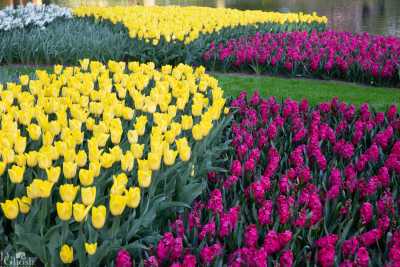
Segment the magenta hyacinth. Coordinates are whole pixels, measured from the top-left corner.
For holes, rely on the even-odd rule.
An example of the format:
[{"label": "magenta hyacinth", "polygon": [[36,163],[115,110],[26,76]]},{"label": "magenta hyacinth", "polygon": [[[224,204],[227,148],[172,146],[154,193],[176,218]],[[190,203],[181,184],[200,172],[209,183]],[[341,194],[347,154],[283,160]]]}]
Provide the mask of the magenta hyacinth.
[{"label": "magenta hyacinth", "polygon": [[125,249],[120,249],[117,254],[115,261],[115,267],[132,267],[133,265],[131,257],[128,251],[124,250]]}]

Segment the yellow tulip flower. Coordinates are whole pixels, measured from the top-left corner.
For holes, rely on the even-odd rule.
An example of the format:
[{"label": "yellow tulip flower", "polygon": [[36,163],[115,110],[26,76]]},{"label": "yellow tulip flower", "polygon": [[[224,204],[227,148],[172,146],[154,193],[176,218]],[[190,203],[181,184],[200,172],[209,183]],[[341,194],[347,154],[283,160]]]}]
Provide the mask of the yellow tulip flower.
[{"label": "yellow tulip flower", "polygon": [[66,221],[70,220],[72,216],[72,202],[57,202],[56,204],[56,208],[58,216],[61,220]]},{"label": "yellow tulip flower", "polygon": [[87,159],[87,155],[85,151],[81,150],[77,153],[76,158],[76,162],[79,167],[82,167],[86,165]]},{"label": "yellow tulip flower", "polygon": [[121,159],[121,168],[123,171],[127,171],[127,172],[132,170],[134,165],[134,157],[132,152],[131,151],[127,151],[123,157]]},{"label": "yellow tulip flower", "polygon": [[76,176],[77,168],[77,163],[71,162],[65,162],[64,160],[63,165],[63,173],[65,178],[67,179],[71,179],[75,177]]},{"label": "yellow tulip flower", "polygon": [[57,167],[51,167],[47,169],[46,170],[48,182],[49,181],[53,183],[57,183],[59,179],[61,173],[61,169],[58,165]]},{"label": "yellow tulip flower", "polygon": [[79,178],[81,185],[86,186],[91,186],[93,184],[94,180],[94,175],[95,177],[94,170],[88,169],[80,169],[79,174]]},{"label": "yellow tulip flower", "polygon": [[25,152],[27,141],[26,142],[26,137],[18,136],[20,137],[17,137],[14,144],[14,148],[15,152],[18,152],[16,153],[21,154]]},{"label": "yellow tulip flower", "polygon": [[74,203],[73,206],[73,216],[75,221],[78,222],[82,222],[86,217],[91,207],[90,206],[86,207],[84,204],[78,203]]},{"label": "yellow tulip flower", "polygon": [[113,216],[118,216],[122,214],[124,210],[127,203],[127,197],[123,195],[111,194],[110,197],[109,205],[110,207],[110,211]]},{"label": "yellow tulip flower", "polygon": [[72,184],[64,184],[59,187],[59,190],[61,198],[64,202],[72,202],[75,200],[77,193],[79,189],[79,186],[75,186]]},{"label": "yellow tulip flower", "polygon": [[41,130],[40,126],[39,126],[36,124],[30,124],[27,129],[29,133],[30,138],[35,141],[39,140],[39,139],[41,135]]},{"label": "yellow tulip flower", "polygon": [[23,214],[27,214],[29,212],[31,205],[32,201],[33,200],[26,196],[21,197],[23,198],[17,198],[17,199],[19,206],[20,212]]},{"label": "yellow tulip flower", "polygon": [[151,182],[152,171],[150,170],[143,170],[139,169],[138,172],[138,182],[140,187],[144,188],[148,188],[150,186]]},{"label": "yellow tulip flower", "polygon": [[19,213],[19,208],[17,199],[12,199],[14,200],[6,200],[5,203],[2,203],[0,204],[5,217],[10,220],[12,220],[16,219]]},{"label": "yellow tulip flower", "polygon": [[71,264],[73,262],[74,256],[74,252],[72,247],[67,245],[68,244],[64,244],[61,248],[59,255],[61,260],[64,264]]},{"label": "yellow tulip flower", "polygon": [[104,205],[100,205],[100,206],[92,208],[92,223],[93,227],[97,229],[101,229],[104,226],[106,218],[106,208]]},{"label": "yellow tulip flower", "polygon": [[178,153],[179,152],[170,149],[166,149],[164,152],[164,158],[163,156],[164,163],[165,165],[170,166],[174,164],[175,162],[176,157]]},{"label": "yellow tulip flower", "polygon": [[17,184],[21,183],[23,180],[24,173],[25,171],[25,167],[20,167],[16,165],[13,165],[8,171],[9,177],[11,182]]},{"label": "yellow tulip flower", "polygon": [[85,249],[89,256],[90,255],[94,255],[96,253],[97,247],[97,243],[86,243],[85,241]]},{"label": "yellow tulip flower", "polygon": [[7,164],[3,161],[0,161],[0,176],[4,174]]},{"label": "yellow tulip flower", "polygon": [[84,205],[89,206],[93,205],[95,201],[96,197],[96,187],[83,187],[85,188],[81,188],[81,198]]},{"label": "yellow tulip flower", "polygon": [[129,190],[128,189],[126,193],[127,199],[127,203],[126,203],[129,208],[137,208],[140,202],[141,196],[140,188],[138,187],[130,187]]}]

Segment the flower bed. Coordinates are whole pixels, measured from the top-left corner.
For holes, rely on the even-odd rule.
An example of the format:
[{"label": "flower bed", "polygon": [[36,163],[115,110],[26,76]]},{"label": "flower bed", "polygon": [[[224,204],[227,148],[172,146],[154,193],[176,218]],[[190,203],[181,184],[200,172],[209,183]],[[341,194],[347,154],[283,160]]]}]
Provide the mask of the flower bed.
[{"label": "flower bed", "polygon": [[371,35],[366,33],[362,34],[355,34],[343,32],[326,31],[321,33],[314,32],[310,33],[302,32],[257,34],[250,37],[243,37],[219,43],[213,43],[203,57],[205,64],[214,69],[241,71],[254,71],[258,73],[275,73],[332,79],[336,79],[386,85],[398,85],[400,80],[400,38]]},{"label": "flower bed", "polygon": [[162,37],[168,42],[176,40],[187,44],[199,38],[201,34],[208,34],[219,31],[225,28],[229,28],[233,29],[238,26],[254,25],[271,24],[275,24],[283,28],[292,25],[294,29],[307,29],[309,30],[327,23],[327,17],[320,17],[314,14],[266,12],[258,11],[243,11],[232,9],[221,9],[202,7],[183,7],[175,6],[157,7],[129,6],[131,7],[79,7],[74,9],[74,15],[80,17],[94,17],[97,19],[110,21],[114,24],[121,23],[128,29],[130,38],[135,38],[144,39],[150,41],[156,46]]},{"label": "flower bed", "polygon": [[[20,76],[20,82],[0,85],[1,130],[0,191],[1,212],[0,225],[0,246],[7,251],[26,251],[34,255],[44,264],[54,266],[76,260],[83,266],[110,262],[114,247],[125,245],[134,249],[143,237],[145,241],[158,233],[151,229],[158,229],[169,213],[189,204],[201,192],[202,184],[199,178],[205,171],[204,164],[214,160],[221,148],[219,141],[221,126],[220,119],[225,103],[223,92],[215,79],[204,73],[205,68],[195,68],[181,64],[176,67],[164,66],[159,70],[154,69],[154,63],[122,62],[109,61],[107,65],[84,59],[79,67],[64,67],[56,64],[53,74],[37,70],[37,79],[30,80],[28,76]],[[192,191],[200,191],[197,195]]]},{"label": "flower bed", "polygon": [[395,105],[391,106],[386,113],[372,111],[366,103],[359,109],[334,99],[330,102],[320,104],[312,109],[305,100],[299,103],[288,99],[280,105],[274,98],[262,99],[255,93],[248,101],[244,92],[230,104],[235,113],[232,125],[232,151],[227,157],[232,160],[225,166],[231,170],[227,173],[210,172],[208,176],[208,189],[192,207],[191,211],[180,216],[170,226],[145,262],[149,266],[283,266],[343,266],[398,266],[400,262],[399,200],[398,195],[400,165],[400,118]]},{"label": "flower bed", "polygon": [[259,32],[273,32],[303,30],[301,31],[324,30],[326,26],[327,17],[320,17],[315,14],[292,13],[288,14],[256,11],[242,11],[231,9],[222,9],[195,7],[145,7],[110,7],[104,8],[80,7],[73,10],[74,15],[72,19],[59,18],[48,24],[45,31],[37,27],[27,27],[6,31],[0,29],[0,62],[9,64],[16,63],[52,64],[57,63],[75,65],[81,57],[85,57],[104,62],[111,60],[131,61],[136,60],[142,62],[153,61],[157,67],[167,64],[174,64],[185,63],[193,65],[199,65],[202,55],[212,41],[222,41]]}]

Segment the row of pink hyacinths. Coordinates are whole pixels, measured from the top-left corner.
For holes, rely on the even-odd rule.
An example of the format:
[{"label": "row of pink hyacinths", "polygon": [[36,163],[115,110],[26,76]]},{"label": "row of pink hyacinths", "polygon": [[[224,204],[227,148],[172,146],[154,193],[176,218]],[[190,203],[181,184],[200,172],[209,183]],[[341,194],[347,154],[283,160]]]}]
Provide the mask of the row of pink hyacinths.
[{"label": "row of pink hyacinths", "polygon": [[357,34],[329,30],[322,32],[293,32],[257,34],[252,36],[245,36],[218,44],[212,43],[209,49],[203,54],[204,63],[212,68],[222,68],[226,70],[243,70],[251,71],[255,69],[259,72],[296,74],[312,77],[342,79],[367,83],[371,82],[394,85],[398,85],[399,81],[400,59],[400,39],[396,37],[372,35],[367,33]]},{"label": "row of pink hyacinths", "polygon": [[225,173],[210,172],[208,176],[208,189],[193,205],[191,210],[178,216],[151,251],[145,262],[145,266],[212,266],[216,265],[265,267],[270,266],[288,267],[293,266],[323,266],[359,267],[378,266],[395,267],[400,265],[400,232],[398,228],[400,199],[398,195],[400,168],[400,118],[395,105],[391,106],[385,113],[372,111],[366,103],[358,109],[353,105],[348,105],[335,99],[312,108],[306,100],[299,102],[288,99],[279,104],[274,98],[262,99],[256,92],[249,100],[244,92],[230,104],[235,111],[231,130],[232,152],[227,155],[231,160]]}]

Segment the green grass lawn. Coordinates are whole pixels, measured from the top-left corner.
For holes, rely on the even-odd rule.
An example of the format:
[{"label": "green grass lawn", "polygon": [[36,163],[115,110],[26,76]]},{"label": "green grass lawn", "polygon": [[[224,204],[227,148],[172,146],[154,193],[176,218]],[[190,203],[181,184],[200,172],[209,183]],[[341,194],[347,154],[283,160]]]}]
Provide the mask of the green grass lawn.
[{"label": "green grass lawn", "polygon": [[[384,110],[393,103],[400,105],[400,89],[390,88],[373,87],[343,82],[302,79],[291,79],[278,77],[274,77],[250,75],[236,75],[230,74],[212,73],[219,81],[220,85],[224,90],[227,96],[237,96],[241,91],[245,90],[251,94],[257,89],[262,96],[275,96],[280,100],[289,97],[296,100],[307,98],[311,104],[316,104],[320,102],[331,100],[333,97],[338,96],[342,100],[352,104],[359,105],[365,102],[369,104],[378,110]],[[36,68],[50,70],[51,68],[44,66],[0,66],[0,83],[17,80],[19,75],[26,74],[33,76]]]}]

